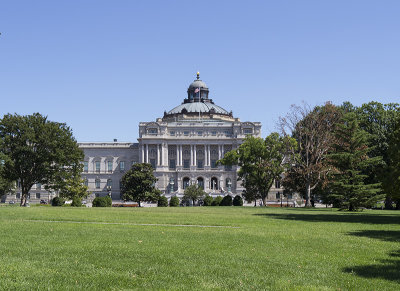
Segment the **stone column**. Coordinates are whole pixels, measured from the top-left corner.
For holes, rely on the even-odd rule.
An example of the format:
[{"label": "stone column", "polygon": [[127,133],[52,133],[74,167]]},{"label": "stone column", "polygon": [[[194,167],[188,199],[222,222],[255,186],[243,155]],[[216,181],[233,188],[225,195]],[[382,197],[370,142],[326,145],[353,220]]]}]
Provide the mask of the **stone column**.
[{"label": "stone column", "polygon": [[218,159],[221,159],[221,145],[218,145]]},{"label": "stone column", "polygon": [[149,157],[148,144],[144,145],[146,146],[146,158],[145,159],[146,163],[149,163]]},{"label": "stone column", "polygon": [[157,144],[157,166],[160,166],[161,164],[161,145],[159,144]]},{"label": "stone column", "polygon": [[225,157],[224,156],[224,144],[222,144],[221,147],[221,153],[222,157],[221,158]]},{"label": "stone column", "polygon": [[208,145],[208,166],[211,166],[211,145]]},{"label": "stone column", "polygon": [[197,166],[197,149],[195,144],[194,146],[194,152],[193,150],[194,156],[194,164],[192,165]]},{"label": "stone column", "polygon": [[142,143],[141,148],[141,161],[139,162],[144,163],[145,162],[145,158],[144,153],[145,155],[144,146]]},{"label": "stone column", "polygon": [[193,166],[193,145],[190,145],[191,154],[190,155],[190,165]]},{"label": "stone column", "polygon": [[182,150],[183,152],[183,145],[179,145],[179,162],[180,160],[179,165],[182,166],[183,166],[183,160],[182,162],[183,155]]}]

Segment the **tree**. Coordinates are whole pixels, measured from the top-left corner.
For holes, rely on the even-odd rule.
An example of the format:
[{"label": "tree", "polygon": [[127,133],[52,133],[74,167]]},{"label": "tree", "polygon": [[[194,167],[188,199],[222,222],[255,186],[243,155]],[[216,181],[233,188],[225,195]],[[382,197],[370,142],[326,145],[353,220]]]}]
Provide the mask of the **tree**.
[{"label": "tree", "polygon": [[202,205],[207,206],[211,206],[213,199],[212,197],[207,194],[206,194],[203,200],[204,204]]},{"label": "tree", "polygon": [[[292,165],[291,170],[286,173],[283,184],[287,186],[300,182],[295,188],[301,187],[302,189],[298,192],[304,194],[306,202],[306,207],[310,206],[312,191],[315,187],[325,179],[330,169],[324,162],[327,155],[335,138],[333,134],[337,123],[339,121],[342,114],[340,110],[329,102],[324,105],[315,107],[312,111],[306,103],[301,106],[292,105],[291,110],[285,117],[281,117],[279,123],[281,131],[284,136],[292,136],[297,142],[294,147],[290,147],[290,157]],[[300,189],[290,189],[294,191]]]},{"label": "tree", "polygon": [[243,200],[241,196],[237,195],[236,195],[233,200],[233,206],[243,206]]},{"label": "tree", "polygon": [[[396,121],[399,115],[400,106],[396,103],[382,104],[378,102],[370,102],[358,107],[353,107],[352,111],[356,113],[360,128],[368,133],[368,145],[370,148],[368,155],[370,158],[375,157],[382,157],[381,161],[373,166],[375,168],[363,170],[368,176],[366,181],[369,183],[380,183],[385,181],[392,173],[392,169],[389,169],[388,165],[390,157],[389,156],[389,147],[390,139],[395,129]],[[386,192],[385,209],[392,209],[392,202],[393,198],[391,192]],[[387,187],[381,191],[389,190]]]},{"label": "tree", "polygon": [[177,196],[173,196],[173,198],[172,196],[169,202],[169,206],[171,207],[175,207],[179,206],[179,204],[180,202],[178,197]]},{"label": "tree", "polygon": [[224,158],[218,162],[224,165],[237,165],[241,167],[238,172],[238,176],[245,190],[243,195],[247,201],[251,202],[261,198],[266,206],[267,202],[268,193],[275,179],[278,179],[285,169],[284,159],[288,148],[295,146],[295,140],[289,137],[282,137],[277,133],[272,133],[264,139],[251,136],[246,137],[243,143],[236,149],[225,154]]},{"label": "tree", "polygon": [[17,114],[7,114],[0,121],[0,152],[8,158],[5,159],[4,170],[1,174],[3,179],[10,181],[19,181],[22,193],[20,206],[24,206],[26,202],[27,196],[32,186],[37,183],[45,185],[45,190],[60,190],[64,184],[64,181],[80,174],[82,170],[81,162],[84,156],[83,151],[79,148],[70,128],[64,123],[53,122],[38,113],[31,115],[21,116]]},{"label": "tree", "polygon": [[160,196],[158,200],[157,206],[160,207],[167,207],[168,205],[168,201],[167,197],[163,196]]},{"label": "tree", "polygon": [[369,149],[367,145],[367,133],[359,128],[357,118],[355,113],[348,113],[343,116],[342,122],[338,126],[335,133],[336,139],[333,145],[333,153],[328,155],[329,164],[333,167],[332,179],[330,187],[331,191],[330,197],[337,199],[341,202],[342,207],[346,208],[351,211],[353,211],[360,207],[366,207],[371,206],[384,196],[379,194],[380,188],[380,184],[367,184],[365,181],[368,175],[362,173],[363,169],[370,167],[375,164],[379,163],[380,157],[370,158],[368,156]]},{"label": "tree", "polygon": [[59,193],[59,196],[64,198],[68,200],[72,200],[76,198],[80,200],[88,195],[88,188],[85,184],[84,186],[84,181],[80,175],[79,175],[72,177],[64,181],[64,184]]},{"label": "tree", "polygon": [[388,149],[387,165],[386,174],[383,180],[383,187],[385,191],[390,198],[390,202],[393,200],[396,204],[396,209],[400,211],[400,117],[399,115],[394,132],[392,133]]},{"label": "tree", "polygon": [[184,190],[184,194],[182,200],[189,201],[187,200],[192,200],[194,206],[196,201],[203,197],[206,193],[204,192],[203,188],[196,184],[194,184],[189,186]]},{"label": "tree", "polygon": [[131,169],[124,174],[121,180],[121,191],[124,200],[130,200],[138,202],[140,208],[142,202],[148,201],[153,202],[158,201],[161,191],[156,188],[155,184],[157,180],[153,173],[153,168],[151,164],[145,163],[138,163],[133,165]]}]

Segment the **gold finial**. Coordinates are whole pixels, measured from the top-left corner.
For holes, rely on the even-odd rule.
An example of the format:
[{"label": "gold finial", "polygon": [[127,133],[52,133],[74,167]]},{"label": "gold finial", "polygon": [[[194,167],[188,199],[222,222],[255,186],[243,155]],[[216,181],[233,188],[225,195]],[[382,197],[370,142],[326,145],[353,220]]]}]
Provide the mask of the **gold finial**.
[{"label": "gold finial", "polygon": [[197,80],[199,80],[199,77],[200,73],[198,71],[197,73]]}]

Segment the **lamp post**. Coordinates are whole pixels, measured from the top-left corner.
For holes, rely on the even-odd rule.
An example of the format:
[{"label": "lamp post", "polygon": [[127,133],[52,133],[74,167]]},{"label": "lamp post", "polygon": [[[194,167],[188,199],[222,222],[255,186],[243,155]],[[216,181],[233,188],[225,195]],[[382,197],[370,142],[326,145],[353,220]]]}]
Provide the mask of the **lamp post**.
[{"label": "lamp post", "polygon": [[111,193],[112,188],[111,185],[108,185],[107,187],[108,195],[111,199],[112,201],[112,191]]},{"label": "lamp post", "polygon": [[231,191],[231,187],[232,183],[229,179],[227,184],[228,188],[228,193],[232,192]]},{"label": "lamp post", "polygon": [[174,189],[174,179],[172,178],[170,178],[170,193],[172,193]]}]

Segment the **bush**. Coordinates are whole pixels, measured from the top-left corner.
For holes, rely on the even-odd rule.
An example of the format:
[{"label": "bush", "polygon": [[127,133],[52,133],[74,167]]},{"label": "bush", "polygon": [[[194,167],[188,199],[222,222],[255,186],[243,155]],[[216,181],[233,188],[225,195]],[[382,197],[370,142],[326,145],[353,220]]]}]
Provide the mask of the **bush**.
[{"label": "bush", "polygon": [[232,206],[232,197],[229,195],[225,195],[227,196],[223,197],[222,201],[220,202],[220,206]]},{"label": "bush", "polygon": [[54,197],[51,202],[51,205],[54,206],[60,206],[64,205],[65,201],[63,198],[59,197]]},{"label": "bush", "polygon": [[168,205],[168,199],[164,196],[160,196],[158,200],[158,202],[157,206],[160,207],[167,207]]},{"label": "bush", "polygon": [[222,200],[222,197],[218,196],[217,197],[216,196],[212,202],[211,206],[219,206]]},{"label": "bush", "polygon": [[179,204],[180,202],[178,197],[176,196],[172,196],[174,197],[171,197],[169,204],[170,207],[175,207],[179,206]]},{"label": "bush", "polygon": [[72,207],[80,207],[82,206],[82,202],[80,198],[76,197],[74,197],[71,204]]},{"label": "bush", "polygon": [[96,197],[93,201],[92,206],[95,207],[111,207],[112,205],[112,200],[109,196],[105,196],[103,197]]},{"label": "bush", "polygon": [[241,196],[237,195],[236,195],[233,200],[233,206],[243,206],[243,200]]},{"label": "bush", "polygon": [[213,198],[211,196],[207,195],[206,195],[203,201],[204,202],[204,206],[211,206],[213,201]]}]

